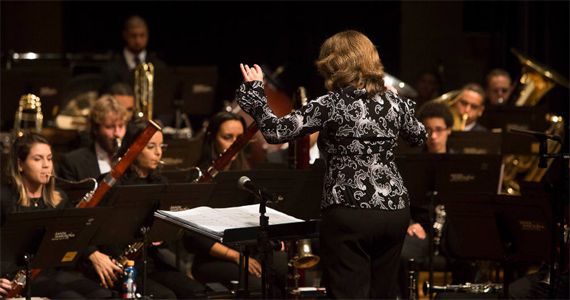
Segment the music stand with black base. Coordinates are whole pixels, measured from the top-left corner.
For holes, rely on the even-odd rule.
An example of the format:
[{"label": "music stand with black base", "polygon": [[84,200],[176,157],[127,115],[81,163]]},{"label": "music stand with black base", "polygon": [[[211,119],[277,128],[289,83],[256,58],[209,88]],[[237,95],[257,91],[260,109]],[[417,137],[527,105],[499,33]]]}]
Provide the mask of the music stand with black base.
[{"label": "music stand with black base", "polygon": [[76,262],[80,252],[85,248],[96,231],[102,217],[106,214],[106,210],[96,209],[68,209],[13,213],[7,214],[3,222],[0,236],[1,240],[1,262],[16,262],[15,266],[25,268],[26,278],[25,298],[30,299],[31,295],[31,268],[41,273],[41,269],[73,266]]},{"label": "music stand with black base", "polygon": [[[477,194],[481,196],[496,194],[498,188],[500,164],[500,156],[496,155],[441,154],[419,153],[399,156],[395,159],[409,194],[412,211],[425,212],[423,221],[428,223],[428,251],[427,255],[428,265],[428,285],[433,286],[434,259],[436,250],[435,239],[436,233],[434,229],[435,224],[444,225],[438,222],[439,217],[434,214],[436,206],[447,205],[442,196],[447,194],[454,193]],[[434,296],[429,293],[430,300]],[[437,237],[442,237],[440,231]]]},{"label": "music stand with black base", "polygon": [[552,221],[550,225],[551,231],[551,235],[549,277],[550,284],[549,295],[552,299],[556,293],[556,288],[555,284],[559,282],[557,277],[559,268],[563,265],[563,255],[557,252],[557,244],[561,249],[564,244],[564,226],[567,225],[564,221],[563,211],[564,207],[563,198],[568,203],[568,187],[569,165],[570,153],[548,153],[548,140],[563,144],[563,138],[557,135],[547,134],[543,132],[517,129],[511,129],[510,132],[523,135],[532,136],[539,141],[539,160],[538,167],[543,169],[548,167],[547,159],[555,159],[554,163],[558,160],[559,173],[558,178],[559,182],[552,182],[546,187],[546,191],[551,195],[551,199]]}]

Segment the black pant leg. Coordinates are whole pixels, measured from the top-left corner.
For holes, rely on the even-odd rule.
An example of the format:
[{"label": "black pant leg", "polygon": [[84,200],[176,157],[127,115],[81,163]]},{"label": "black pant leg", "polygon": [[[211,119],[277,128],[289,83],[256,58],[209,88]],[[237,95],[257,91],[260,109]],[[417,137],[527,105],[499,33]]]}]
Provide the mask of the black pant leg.
[{"label": "black pant leg", "polygon": [[201,298],[205,297],[205,286],[198,282],[191,279],[187,276],[181,272],[177,271],[166,270],[164,271],[155,271],[148,275],[148,277],[166,287],[175,293],[178,299]]},{"label": "black pant leg", "polygon": [[409,210],[389,211],[366,209],[356,209],[341,207],[331,207],[323,212],[321,221],[320,232],[323,279],[328,294],[333,298],[386,298],[393,294],[393,288],[395,284],[399,258],[405,232],[409,219]]}]

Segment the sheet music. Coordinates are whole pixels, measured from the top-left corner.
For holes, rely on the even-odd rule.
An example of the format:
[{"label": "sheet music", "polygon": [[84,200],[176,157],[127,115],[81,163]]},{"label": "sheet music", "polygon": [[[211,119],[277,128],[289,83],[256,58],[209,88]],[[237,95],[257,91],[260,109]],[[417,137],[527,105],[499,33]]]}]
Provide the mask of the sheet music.
[{"label": "sheet music", "polygon": [[[185,224],[192,227],[202,229],[221,236],[224,232],[224,230],[236,228],[253,227],[259,226],[259,204],[254,204],[245,206],[224,208],[214,208],[203,206],[187,210],[177,211],[170,211],[158,210],[157,213],[164,216],[180,221]],[[269,218],[269,225],[300,222],[305,221],[285,214],[267,206],[265,215]]]}]

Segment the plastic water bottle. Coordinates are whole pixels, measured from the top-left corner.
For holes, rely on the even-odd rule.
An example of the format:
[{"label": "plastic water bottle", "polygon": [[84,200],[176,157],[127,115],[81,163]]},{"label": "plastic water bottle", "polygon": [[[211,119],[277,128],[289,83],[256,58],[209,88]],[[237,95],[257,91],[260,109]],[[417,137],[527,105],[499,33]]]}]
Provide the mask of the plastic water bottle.
[{"label": "plastic water bottle", "polygon": [[128,260],[127,262],[127,266],[124,271],[124,279],[122,287],[122,298],[129,299],[135,299],[136,297],[136,270],[134,266],[134,261],[132,260]]}]

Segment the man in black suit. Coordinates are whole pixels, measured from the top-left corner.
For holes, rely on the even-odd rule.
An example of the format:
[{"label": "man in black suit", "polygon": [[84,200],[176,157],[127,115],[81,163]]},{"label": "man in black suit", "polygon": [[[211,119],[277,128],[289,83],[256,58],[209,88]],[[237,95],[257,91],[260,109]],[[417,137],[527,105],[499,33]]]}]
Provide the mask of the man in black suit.
[{"label": "man in black suit", "polygon": [[104,95],[99,98],[91,109],[89,120],[90,134],[92,142],[89,146],[83,147],[68,153],[62,156],[60,165],[58,172],[59,176],[65,179],[77,181],[86,178],[97,178],[102,174],[109,172],[111,169],[111,163],[119,142],[124,137],[126,130],[126,125],[127,111],[116,99],[109,95]]},{"label": "man in black suit", "polygon": [[171,106],[170,102],[173,96],[174,90],[172,82],[172,77],[166,64],[155,55],[147,50],[149,38],[149,30],[146,22],[142,17],[134,15],[130,17],[125,21],[122,33],[125,45],[121,53],[116,55],[110,62],[103,66],[102,73],[105,82],[103,86],[103,91],[107,91],[116,83],[125,83],[131,86],[135,86],[134,70],[137,65],[141,63],[152,63],[154,67],[154,78],[153,91],[155,96],[154,99],[160,101],[154,101],[153,109],[156,111],[155,115],[170,113]]}]

